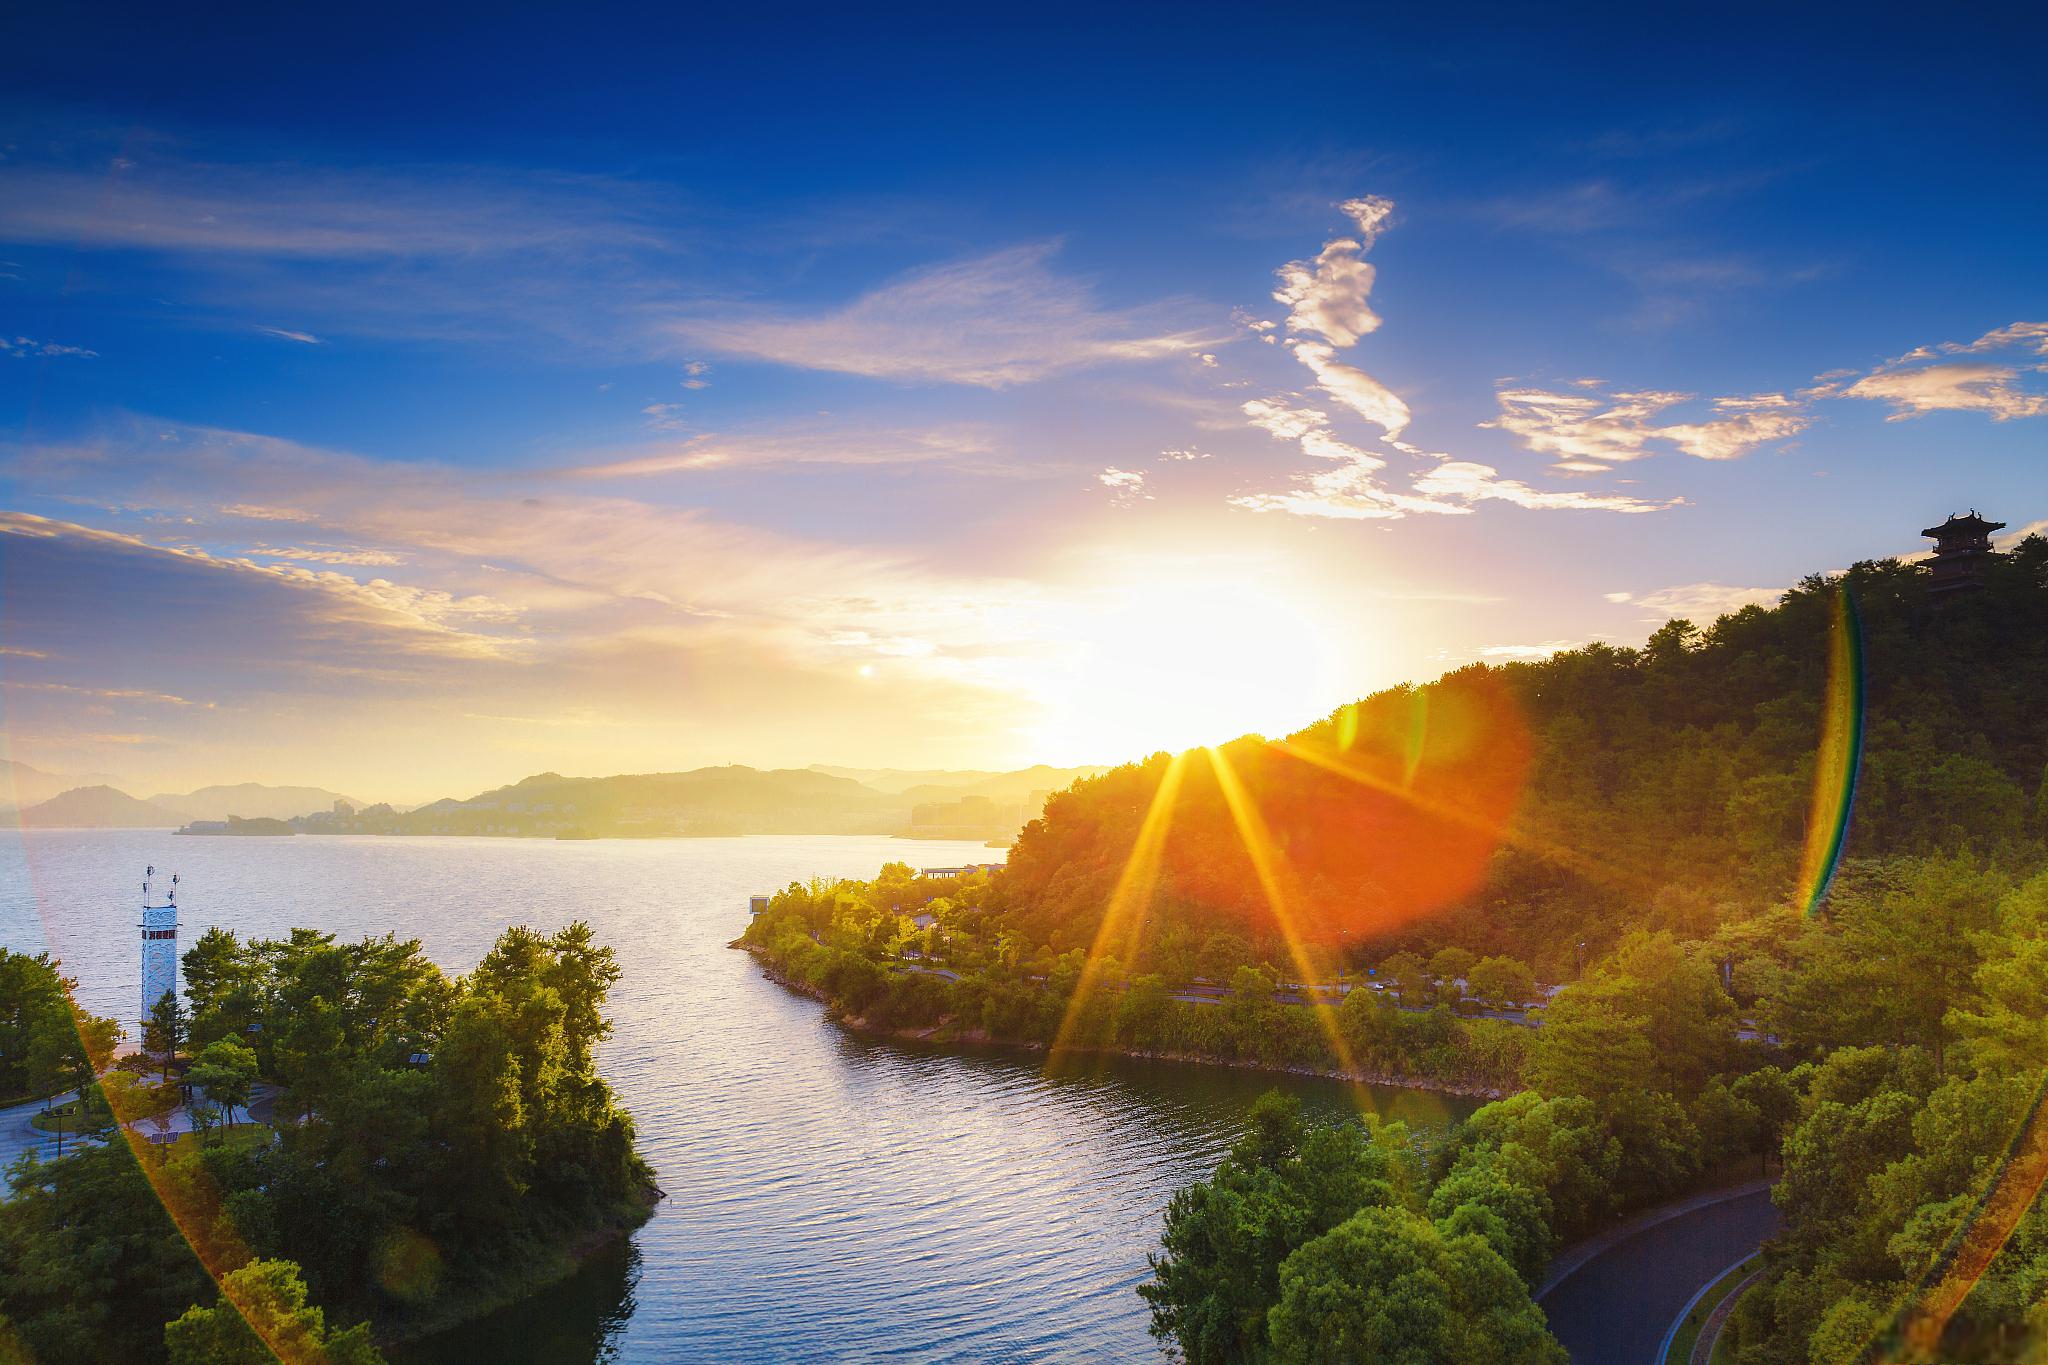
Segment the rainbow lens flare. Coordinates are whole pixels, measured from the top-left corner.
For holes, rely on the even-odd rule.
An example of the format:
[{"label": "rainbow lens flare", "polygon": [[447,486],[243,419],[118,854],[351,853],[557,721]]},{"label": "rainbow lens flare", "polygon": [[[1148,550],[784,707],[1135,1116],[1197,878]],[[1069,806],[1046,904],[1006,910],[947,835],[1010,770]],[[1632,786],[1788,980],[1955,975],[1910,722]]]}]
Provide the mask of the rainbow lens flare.
[{"label": "rainbow lens flare", "polygon": [[1822,725],[1796,898],[1806,916],[1814,915],[1824,901],[1843,855],[1859,778],[1865,725],[1865,658],[1860,618],[1850,584],[1844,579],[1834,597],[1825,689],[1822,704]]}]

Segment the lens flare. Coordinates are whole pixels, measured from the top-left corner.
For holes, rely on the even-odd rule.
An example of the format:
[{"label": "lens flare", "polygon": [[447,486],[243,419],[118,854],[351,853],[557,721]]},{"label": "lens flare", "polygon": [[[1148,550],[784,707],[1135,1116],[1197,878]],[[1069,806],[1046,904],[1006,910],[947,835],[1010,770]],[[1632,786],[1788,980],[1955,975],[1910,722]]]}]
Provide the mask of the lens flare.
[{"label": "lens flare", "polygon": [[1902,1298],[1888,1327],[1867,1348],[1862,1358],[1871,1365],[1915,1365],[1936,1360],[1942,1336],[1950,1320],[2006,1244],[2048,1180],[2048,1072],[2044,1074],[2026,1114],[1967,1217],[1928,1270]]},{"label": "lens flare", "polygon": [[1112,952],[1125,964],[1132,962],[1141,944],[1145,909],[1149,907],[1159,879],[1161,854],[1181,787],[1187,754],[1173,755],[1155,789],[1101,921],[1049,1053],[1048,1070],[1057,1070],[1074,1050],[1074,1035],[1088,1003],[1097,993],[1106,964]]},{"label": "lens flare", "polygon": [[1860,617],[1850,585],[1844,579],[1834,597],[1820,742],[1816,755],[1812,794],[1796,899],[1808,917],[1816,914],[1824,900],[1844,852],[1859,777],[1865,721],[1865,664]]},{"label": "lens flare", "polygon": [[[248,1301],[229,1275],[255,1258],[227,1210],[220,1190],[201,1163],[180,1148],[200,1140],[197,1136],[180,1137],[168,1147],[151,1142],[142,1126],[161,1112],[144,1094],[150,1087],[100,1084],[115,1123],[111,1140],[125,1143],[149,1187],[211,1281],[280,1365],[330,1365],[327,1350],[287,1331],[275,1315]],[[88,1016],[75,994],[75,983],[65,977],[64,988],[71,1007],[72,1021],[97,1075],[106,1073],[113,1057],[99,1055],[84,1021]],[[40,889],[33,894],[47,937],[55,947],[57,923],[48,912]],[[33,882],[34,865],[24,836],[23,853]]]},{"label": "lens flare", "polygon": [[1312,993],[1318,973],[1304,943],[1296,900],[1274,842],[1262,816],[1226,755],[1216,748],[1205,749],[1231,817],[1248,856],[1272,918],[1280,932],[1300,984],[1311,992],[1308,1006],[1331,1045],[1341,1070],[1354,1077],[1358,1071],[1331,1004]]}]

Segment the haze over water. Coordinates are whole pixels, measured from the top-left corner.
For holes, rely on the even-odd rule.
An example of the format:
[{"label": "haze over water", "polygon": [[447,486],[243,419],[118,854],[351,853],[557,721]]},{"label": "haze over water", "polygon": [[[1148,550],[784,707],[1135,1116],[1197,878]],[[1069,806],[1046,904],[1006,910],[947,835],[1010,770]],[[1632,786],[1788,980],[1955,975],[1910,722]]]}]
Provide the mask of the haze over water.
[{"label": "haze over water", "polygon": [[[746,897],[815,875],[869,876],[887,860],[935,866],[991,857],[980,845],[853,836],[574,842],[505,839],[175,838],[163,832],[59,831],[5,840],[0,945],[58,953],[88,1009],[133,1023],[137,989],[136,898],[144,865],[182,873],[181,949],[215,923],[258,938],[314,926],[348,939],[387,932],[418,938],[444,970],[467,972],[508,923],[549,929],[581,916],[616,950],[625,975],[610,1003],[617,1030],[601,1054],[668,1197],[625,1254],[599,1258],[569,1283],[501,1316],[405,1355],[420,1365],[481,1359],[538,1365],[597,1360],[814,1359],[991,1360],[1140,1358],[1156,1354],[1137,1295],[1170,1192],[1210,1171],[1254,1097],[1281,1082],[1323,1110],[1347,1105],[1335,1084],[1217,1068],[1116,1061],[1086,1076],[1047,1079],[1035,1054],[879,1043],[849,1035],[726,946],[746,925]],[[1382,1110],[1434,1131],[1473,1105],[1420,1092],[1373,1091]]]}]

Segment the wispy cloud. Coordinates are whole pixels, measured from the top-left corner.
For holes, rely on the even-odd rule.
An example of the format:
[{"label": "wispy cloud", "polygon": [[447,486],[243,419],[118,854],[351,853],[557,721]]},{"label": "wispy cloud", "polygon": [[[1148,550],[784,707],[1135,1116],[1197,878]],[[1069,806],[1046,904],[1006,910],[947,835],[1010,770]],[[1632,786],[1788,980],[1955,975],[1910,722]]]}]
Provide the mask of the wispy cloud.
[{"label": "wispy cloud", "polygon": [[0,243],[48,244],[122,258],[141,285],[190,300],[192,321],[249,330],[295,344],[318,346],[335,333],[446,339],[542,338],[594,351],[656,353],[665,342],[646,315],[685,296],[675,268],[685,210],[674,193],[645,181],[456,165],[355,165],[279,156],[264,148],[216,143],[198,156],[165,138],[134,134],[118,157],[89,130],[71,130],[51,155],[15,147],[0,168]]},{"label": "wispy cloud", "polygon": [[433,166],[371,170],[296,161],[208,161],[185,158],[158,147],[88,165],[16,159],[0,169],[0,240],[165,252],[302,258],[453,257],[559,250],[573,243],[647,247],[663,239],[638,210],[647,202],[646,190],[617,181],[565,175],[512,175],[469,167]]},{"label": "wispy cloud", "polygon": [[1103,470],[1096,476],[1098,483],[1112,491],[1112,501],[1119,505],[1131,505],[1137,502],[1152,500],[1152,495],[1146,489],[1146,475],[1141,471],[1133,471],[1110,467]]},{"label": "wispy cloud", "polygon": [[1031,472],[1027,467],[1002,461],[997,437],[982,427],[958,425],[926,428],[871,428],[853,424],[794,424],[750,432],[710,433],[635,451],[625,456],[561,471],[565,476],[583,479],[622,479],[705,471],[835,465],[875,467],[943,463],[978,472]]},{"label": "wispy cloud", "polygon": [[1530,644],[1499,644],[1482,647],[1478,652],[1482,657],[1512,661],[1532,661],[1547,658],[1552,655],[1583,647],[1585,641],[1559,639]]},{"label": "wispy cloud", "polygon": [[18,358],[43,357],[97,358],[98,352],[87,348],[47,341],[41,341],[18,335],[12,338],[0,336],[0,351]]},{"label": "wispy cloud", "polygon": [[[1395,519],[1414,514],[1467,514],[1482,502],[1499,501],[1532,510],[1583,510],[1637,513],[1661,510],[1674,502],[1571,490],[1543,490],[1504,476],[1493,466],[1427,452],[1400,438],[1412,418],[1405,400],[1377,378],[1339,359],[1338,353],[1381,325],[1368,303],[1375,272],[1361,257],[1391,220],[1394,204],[1381,197],[1348,200],[1340,207],[1358,226],[1357,236],[1333,238],[1315,258],[1282,266],[1275,299],[1290,306],[1286,327],[1291,334],[1285,344],[1316,379],[1315,389],[1381,429],[1380,441],[1403,456],[1424,463],[1405,492],[1388,485],[1388,459],[1338,437],[1327,412],[1277,397],[1247,401],[1240,408],[1252,425],[1279,439],[1296,442],[1305,455],[1335,465],[1295,478],[1287,488],[1237,495],[1230,502],[1249,510],[1338,519]],[[1588,397],[1539,395],[1554,404],[1545,411],[1579,415],[1600,405]],[[1717,433],[1691,427],[1678,438],[1698,445],[1717,438]],[[1609,467],[1580,457],[1567,472],[1592,472]],[[1270,329],[1243,315],[1238,324],[1270,338]]]},{"label": "wispy cloud", "polygon": [[1670,586],[1639,594],[1626,591],[1605,594],[1608,602],[1637,606],[1652,614],[1644,619],[1659,621],[1680,618],[1706,624],[1749,605],[1773,606],[1783,597],[1783,589],[1727,585],[1711,582]]},{"label": "wispy cloud", "polygon": [[246,503],[232,503],[219,506],[218,511],[225,516],[250,520],[301,523],[312,521],[314,517],[311,513],[298,509]]},{"label": "wispy cloud", "polygon": [[245,552],[250,556],[255,557],[348,566],[393,567],[406,563],[404,557],[388,551],[317,547],[279,547],[258,545]]},{"label": "wispy cloud", "polygon": [[0,679],[0,686],[12,690],[47,692],[113,701],[135,702],[184,708],[214,709],[214,702],[198,702],[176,695],[143,689],[86,687],[55,682]]},{"label": "wispy cloud", "polygon": [[[1886,420],[1900,421],[1941,411],[1982,412],[1996,422],[2048,415],[2048,391],[2035,376],[2048,373],[2048,323],[2019,321],[1991,330],[1971,343],[1947,342],[1915,349],[1862,375],[1855,371],[1835,371],[1820,377],[1802,396],[1815,399],[1846,398],[1883,402],[1892,408]],[[1995,356],[1999,359],[1954,359],[1972,356]]]},{"label": "wispy cloud", "polygon": [[[47,542],[68,552],[78,548],[135,561],[135,573],[147,578],[150,560],[162,564],[175,561],[227,576],[259,577],[311,595],[318,604],[310,613],[313,618],[333,624],[346,623],[393,632],[393,644],[431,652],[494,657],[518,645],[517,639],[478,628],[511,624],[519,618],[515,609],[481,594],[460,595],[446,590],[394,583],[385,579],[360,580],[339,572],[307,569],[294,564],[267,564],[242,556],[221,556],[193,546],[158,544],[135,535],[49,519],[27,513],[0,511],[0,534],[30,542]],[[13,552],[18,565],[22,550]]]},{"label": "wispy cloud", "polygon": [[1425,471],[1413,484],[1417,492],[1430,496],[1455,498],[1467,503],[1496,500],[1531,510],[1580,510],[1639,514],[1665,510],[1677,504],[1677,500],[1659,501],[1618,494],[1605,494],[1575,489],[1541,490],[1517,480],[1501,477],[1497,468],[1474,462],[1447,460]]},{"label": "wispy cloud", "polygon": [[1597,395],[1593,381],[1579,381],[1580,392],[1562,393],[1535,388],[1507,387],[1496,392],[1500,415],[1482,426],[1507,431],[1532,451],[1556,457],[1555,468],[1570,474],[1601,472],[1612,464],[1638,460],[1654,453],[1658,444],[1701,459],[1736,459],[1767,443],[1796,435],[1810,425],[1812,419],[1804,404],[1778,393],[1708,399],[1708,415],[1688,421],[1661,420],[1671,408],[1693,401],[1693,394],[1665,391],[1636,391]]},{"label": "wispy cloud", "polygon": [[967,260],[916,270],[839,307],[809,314],[743,307],[682,318],[672,324],[673,333],[689,344],[727,354],[798,367],[894,380],[1003,388],[1083,367],[1196,354],[1220,340],[1217,330],[1164,325],[1155,310],[1110,310],[1100,306],[1087,286],[1048,268],[1057,245],[1043,243],[1015,247]]}]

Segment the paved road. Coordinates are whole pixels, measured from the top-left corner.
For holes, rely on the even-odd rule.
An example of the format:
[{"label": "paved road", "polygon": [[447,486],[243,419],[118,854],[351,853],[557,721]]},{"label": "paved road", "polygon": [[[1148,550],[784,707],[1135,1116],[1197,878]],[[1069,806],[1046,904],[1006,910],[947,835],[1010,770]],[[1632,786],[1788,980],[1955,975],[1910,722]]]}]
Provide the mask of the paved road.
[{"label": "paved road", "polygon": [[[1172,999],[1193,1004],[1214,1004],[1233,998],[1233,992],[1221,986],[1191,985],[1169,993]],[[1459,1017],[1491,1019],[1531,1028],[1541,1027],[1541,1021],[1524,1010],[1482,1008],[1466,1011]],[[1322,1003],[1336,1007],[1343,998],[1334,992],[1312,997],[1295,988],[1275,991],[1273,999],[1284,1005],[1306,1006]],[[956,972],[929,964],[898,959],[897,964],[902,970],[915,974],[936,976],[956,982],[962,978]],[[1433,1006],[1404,1006],[1398,1007],[1408,1012],[1427,1013]],[[1126,989],[1124,982],[1116,982],[1115,989]]]},{"label": "paved road", "polygon": [[[34,1149],[46,1160],[57,1156],[57,1136],[36,1130],[31,1123],[32,1116],[45,1108],[45,1101],[35,1100],[0,1110],[0,1172],[4,1170],[25,1152]],[[66,1135],[63,1144],[67,1152],[75,1148],[80,1140],[77,1135]],[[63,1102],[75,1097],[74,1093],[51,1103]]]},{"label": "paved road", "polygon": [[1676,1216],[1624,1234],[1552,1284],[1539,1300],[1553,1331],[1577,1365],[1650,1365],[1669,1325],[1697,1291],[1777,1231],[1781,1219],[1766,1189],[1750,1189],[1729,1199],[1690,1208]]}]

